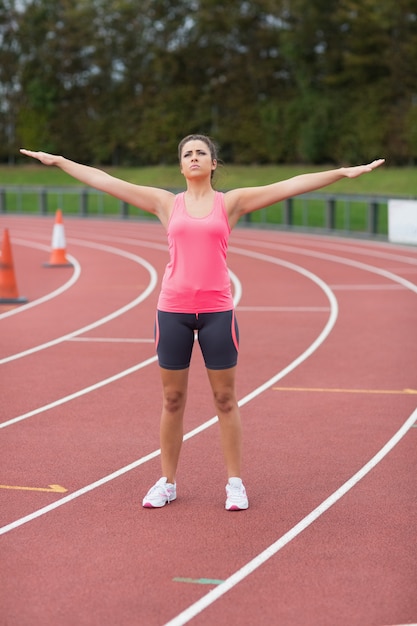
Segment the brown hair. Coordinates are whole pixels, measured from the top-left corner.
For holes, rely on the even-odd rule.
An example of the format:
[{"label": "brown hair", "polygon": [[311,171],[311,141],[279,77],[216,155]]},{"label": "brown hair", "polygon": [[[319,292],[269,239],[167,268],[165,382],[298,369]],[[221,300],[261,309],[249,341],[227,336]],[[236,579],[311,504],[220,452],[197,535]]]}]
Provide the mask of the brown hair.
[{"label": "brown hair", "polygon": [[[182,151],[185,144],[190,141],[201,141],[205,143],[210,151],[211,159],[218,161],[217,151],[217,147],[214,141],[209,137],[205,135],[199,134],[190,134],[183,138],[178,145],[178,159],[181,164]],[[211,171],[211,179],[213,182],[214,171]]]},{"label": "brown hair", "polygon": [[204,142],[207,146],[210,152],[212,160],[218,160],[217,153],[217,147],[213,140],[209,137],[205,135],[197,134],[190,134],[181,140],[178,146],[178,156],[180,163],[181,161],[182,151],[185,144],[190,141],[200,141]]}]

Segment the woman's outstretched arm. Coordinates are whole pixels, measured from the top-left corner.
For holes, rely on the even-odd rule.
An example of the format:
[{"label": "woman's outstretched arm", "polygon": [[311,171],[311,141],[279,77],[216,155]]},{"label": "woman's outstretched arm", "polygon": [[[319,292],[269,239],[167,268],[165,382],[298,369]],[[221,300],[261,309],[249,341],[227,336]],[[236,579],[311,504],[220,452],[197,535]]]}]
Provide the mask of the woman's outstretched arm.
[{"label": "woman's outstretched arm", "polygon": [[286,180],[259,187],[240,188],[226,193],[226,205],[229,217],[233,224],[243,215],[294,196],[314,191],[332,184],[344,178],[356,178],[375,169],[384,163],[385,159],[378,159],[369,164],[350,167],[346,167],[320,172],[302,174]]},{"label": "woman's outstretched arm", "polygon": [[165,190],[153,187],[137,185],[112,176],[97,168],[80,164],[64,157],[43,152],[21,149],[20,152],[25,155],[36,159],[45,165],[58,167],[72,177],[89,186],[113,196],[132,205],[157,215],[163,222],[168,214],[173,198],[173,194]]}]

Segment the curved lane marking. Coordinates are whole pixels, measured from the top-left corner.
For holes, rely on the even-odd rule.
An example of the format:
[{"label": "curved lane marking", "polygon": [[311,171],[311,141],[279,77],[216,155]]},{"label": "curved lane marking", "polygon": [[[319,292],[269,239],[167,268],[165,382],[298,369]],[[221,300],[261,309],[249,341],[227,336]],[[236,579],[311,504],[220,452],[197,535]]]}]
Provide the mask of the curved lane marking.
[{"label": "curved lane marking", "polygon": [[[0,429],[5,428],[34,416],[42,413],[80,397],[123,378],[157,361],[156,355],[114,375],[59,399],[48,404],[0,423]],[[240,281],[234,273],[229,271],[234,287],[234,300],[236,305],[240,300],[242,292],[242,287]]]},{"label": "curved lane marking", "polygon": [[32,354],[56,345],[62,342],[98,327],[118,317],[136,306],[146,299],[152,292],[155,288],[157,283],[157,273],[153,266],[144,259],[136,255],[120,249],[90,242],[78,242],[82,245],[114,254],[124,257],[144,267],[150,273],[150,281],[146,289],[140,295],[130,302],[112,313],[90,324],[76,330],[44,343],[16,354],[11,355],[0,360],[0,365]]},{"label": "curved lane marking", "polygon": [[[267,389],[306,359],[325,339],[331,330],[337,318],[338,307],[334,295],[324,282],[319,278],[304,268],[269,256],[272,263],[285,266],[311,278],[314,282],[323,288],[331,303],[331,312],[327,323],[317,339],[311,344],[307,350],[296,359],[287,367],[239,401],[239,407],[244,405]],[[133,470],[160,455],[160,448],[126,466],[46,506],[0,528],[0,536],[48,513],[57,508]],[[148,365],[156,361],[157,357],[155,356],[109,379],[71,395],[56,402],[3,423],[0,427],[4,427],[47,409],[79,396],[101,386]],[[184,435],[184,442],[210,427],[217,422],[217,415]],[[237,304],[241,295],[240,282],[235,289],[235,303]],[[246,254],[246,250],[241,252]]]},{"label": "curved lane marking", "polygon": [[[235,253],[282,266],[301,274],[319,286],[328,298],[330,305],[330,312],[329,317],[323,329],[316,339],[311,343],[309,347],[287,366],[268,380],[238,401],[238,404],[240,408],[261,394],[292,371],[313,354],[326,339],[335,325],[338,315],[338,306],[337,301],[333,293],[326,283],[317,276],[304,268],[287,261],[254,252],[232,247],[231,250]],[[211,419],[184,435],[184,441],[196,435],[217,422],[217,415]]]},{"label": "curved lane marking", "polygon": [[[273,556],[308,527],[348,492],[378,464],[398,443],[415,424],[417,420],[417,407],[401,427],[370,461],[332,494],[286,533],[245,565],[233,574],[217,587],[212,590],[164,625],[165,626],[183,626],[230,590]],[[376,268],[367,264],[322,253],[313,253],[303,250],[295,250],[287,246],[272,245],[265,245],[274,249],[280,248],[311,256],[318,256],[325,259],[342,263],[382,275],[401,284],[417,294],[417,286],[401,277],[380,268]]]},{"label": "curved lane marking", "polygon": [[[5,312],[0,315],[0,321],[5,318],[12,316],[44,303],[60,295],[73,286],[78,279],[81,273],[81,267],[78,261],[71,255],[67,254],[67,258],[74,265],[74,270],[70,279],[60,287],[53,291],[41,297],[26,304],[21,305],[17,308]],[[27,247],[49,251],[50,248],[46,246],[32,242],[19,239],[14,239],[13,242]]]},{"label": "curved lane marking", "polygon": [[347,493],[379,463],[389,453],[408,431],[417,419],[417,407],[403,425],[369,462],[365,464],[362,468],[299,522],[272,544],[219,585],[164,625],[165,626],[183,626],[212,604],[267,561],[320,517],[324,513]]},{"label": "curved lane marking", "polygon": [[[101,486],[122,475],[159,456],[160,454],[160,449],[158,449],[132,463],[101,479],[71,494],[48,506],[38,510],[5,526],[0,529],[0,535],[5,533],[43,515],[76,498],[96,488]],[[271,386],[302,362],[302,355],[295,361],[286,368],[257,389],[252,392],[239,401],[239,406],[242,406]],[[247,256],[254,256],[263,260],[272,259],[272,263],[281,264],[280,260],[266,255],[252,252],[235,248],[235,252],[243,254]],[[199,427],[188,433],[184,436],[184,440],[188,439],[209,427],[218,421],[216,416]],[[408,426],[400,438],[412,427],[417,417],[413,414],[406,422],[403,428],[407,425]],[[375,268],[371,266],[366,266],[372,268],[367,271],[378,272],[379,268]],[[334,258],[339,262],[350,261],[349,259]],[[402,280],[402,278],[392,274],[393,280]],[[312,256],[321,255],[321,253],[312,253]],[[157,359],[154,357],[148,361],[154,362]],[[297,251],[302,254],[308,251]],[[139,368],[141,364],[134,367]],[[255,245],[253,241],[250,245]],[[330,289],[329,292],[334,297]],[[401,428],[398,433],[402,432]],[[292,248],[289,249],[294,252]]]},{"label": "curved lane marking", "polygon": [[397,283],[410,290],[417,293],[417,285],[406,279],[390,271],[365,263],[323,252],[301,249],[294,246],[282,244],[275,244],[267,242],[252,242],[248,240],[239,241],[240,244],[275,250],[281,250],[299,255],[314,257],[354,267],[358,269],[372,273],[377,274]]},{"label": "curved lane marking", "polygon": [[[164,626],[183,626],[226,593],[264,563],[316,520],[375,467],[402,438],[415,423],[417,418],[417,408],[396,433],[375,456],[337,490],[284,535],[218,586],[171,620]],[[148,455],[112,474],[67,496],[55,503],[37,511],[0,529],[1,535],[58,507],[67,502],[96,488],[154,458],[160,454],[160,450],[156,450]],[[263,387],[268,388],[273,384],[269,382],[262,386],[244,398],[240,402],[241,406],[263,391]],[[398,282],[402,283],[403,279],[389,272],[380,270],[376,272]],[[355,266],[373,272],[378,269],[364,264],[355,264]],[[403,285],[415,292],[415,286],[408,281],[404,281]],[[278,375],[269,380],[277,381],[286,374]],[[336,256],[331,260],[343,261]],[[201,431],[201,429],[195,429],[194,434]],[[243,253],[251,256],[249,250]],[[187,438],[192,437],[191,433],[187,433]],[[258,259],[262,256],[266,259],[266,255],[259,255]],[[274,263],[279,262],[275,258]]]}]

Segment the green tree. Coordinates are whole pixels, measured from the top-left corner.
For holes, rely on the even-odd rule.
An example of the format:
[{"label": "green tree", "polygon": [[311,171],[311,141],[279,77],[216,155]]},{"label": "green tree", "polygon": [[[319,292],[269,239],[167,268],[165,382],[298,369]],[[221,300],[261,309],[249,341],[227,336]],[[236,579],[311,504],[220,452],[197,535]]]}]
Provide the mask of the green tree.
[{"label": "green tree", "polygon": [[383,155],[398,163],[413,161],[417,155],[417,89],[415,68],[417,60],[417,0],[244,0],[222,3],[215,0],[144,0],[140,3],[129,0],[0,0],[0,96],[0,159],[4,160],[22,144],[64,153],[76,159],[101,163],[153,164],[173,161],[178,138],[190,132],[207,132],[220,143],[225,160],[238,162],[357,162]]},{"label": "green tree", "polygon": [[0,0],[0,159],[13,164],[15,157],[16,112],[19,106],[20,88],[18,77],[20,59],[18,38],[19,22],[19,13],[14,0]]},{"label": "green tree", "polygon": [[48,150],[55,150],[62,146],[62,150],[77,157],[88,149],[85,130],[89,120],[89,100],[85,97],[89,94],[85,89],[94,70],[91,41],[93,36],[92,23],[92,10],[89,2],[79,2],[75,4],[69,0],[34,0],[27,7],[21,22],[19,35],[22,60],[20,76],[22,95],[18,126],[21,141],[27,145],[38,145]]},{"label": "green tree", "polygon": [[373,158],[382,154],[398,164],[407,160],[407,114],[412,104],[412,97],[417,89],[414,67],[416,61],[417,17],[415,0],[386,0],[380,3],[373,0],[344,0],[337,15],[339,22],[343,27],[344,34],[342,47],[343,61],[337,86],[343,97],[345,109],[337,151],[351,161]]}]

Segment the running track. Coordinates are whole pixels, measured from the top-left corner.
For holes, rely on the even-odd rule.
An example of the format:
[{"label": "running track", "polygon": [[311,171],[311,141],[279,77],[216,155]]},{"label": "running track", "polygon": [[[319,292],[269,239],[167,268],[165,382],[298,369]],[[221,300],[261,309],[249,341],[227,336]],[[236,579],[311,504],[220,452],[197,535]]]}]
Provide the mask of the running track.
[{"label": "running track", "polygon": [[30,300],[28,306],[0,307],[0,438],[1,442],[0,533],[0,626],[179,626],[190,622],[195,625],[384,626],[417,623],[416,475],[417,421],[417,248],[321,236],[239,229],[232,234],[229,260],[241,335],[238,387],[244,430],[244,478],[251,501],[248,512],[232,513],[224,511],[224,470],[211,398],[198,346],[193,355],[184,444],[178,478],[178,500],[161,510],[142,510],[141,497],[159,476],[158,426],[161,397],[152,336],[157,294],[167,255],[164,233],[158,224],[64,218],[67,250],[75,267],[46,269],[54,218],[2,216],[0,226],[9,228],[19,292]]}]

